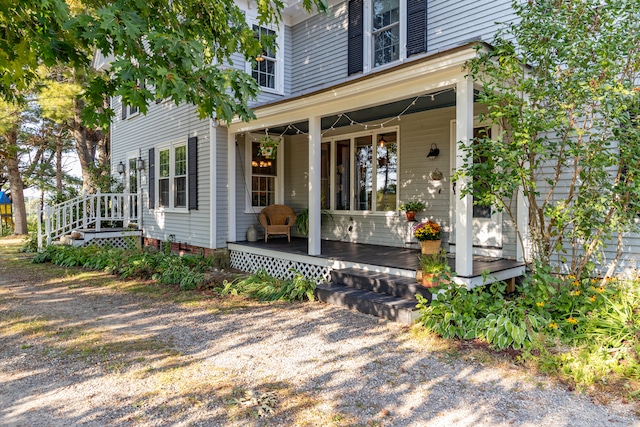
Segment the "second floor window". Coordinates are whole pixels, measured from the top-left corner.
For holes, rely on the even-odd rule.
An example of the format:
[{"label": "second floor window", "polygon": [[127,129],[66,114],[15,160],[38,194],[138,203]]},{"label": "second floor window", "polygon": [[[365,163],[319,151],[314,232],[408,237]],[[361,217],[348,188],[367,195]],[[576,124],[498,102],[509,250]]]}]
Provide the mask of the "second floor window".
[{"label": "second floor window", "polygon": [[[277,89],[276,85],[277,61],[275,47],[272,48],[265,48],[260,56],[256,58],[256,62],[252,70],[252,76],[262,88]],[[276,38],[276,32],[270,29],[256,25],[253,25],[253,29],[255,33],[255,37],[261,40],[269,39],[275,42]]]},{"label": "second floor window", "polygon": [[427,52],[427,0],[348,0],[348,36],[347,47],[348,51],[347,72],[350,75],[363,72],[367,73],[377,68],[403,60],[413,55]]},{"label": "second floor window", "polygon": [[400,59],[400,0],[373,0],[372,5],[372,36],[373,66],[375,67],[392,62]]}]

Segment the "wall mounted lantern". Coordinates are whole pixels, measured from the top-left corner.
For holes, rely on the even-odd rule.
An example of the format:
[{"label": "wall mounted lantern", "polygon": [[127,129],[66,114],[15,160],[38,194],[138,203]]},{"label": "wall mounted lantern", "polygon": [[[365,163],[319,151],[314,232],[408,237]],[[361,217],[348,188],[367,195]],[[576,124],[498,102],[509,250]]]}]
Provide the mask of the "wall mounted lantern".
[{"label": "wall mounted lantern", "polygon": [[432,145],[431,143],[431,148],[429,152],[426,157],[430,159],[434,159],[438,157],[440,152],[440,151],[436,144],[434,142]]}]

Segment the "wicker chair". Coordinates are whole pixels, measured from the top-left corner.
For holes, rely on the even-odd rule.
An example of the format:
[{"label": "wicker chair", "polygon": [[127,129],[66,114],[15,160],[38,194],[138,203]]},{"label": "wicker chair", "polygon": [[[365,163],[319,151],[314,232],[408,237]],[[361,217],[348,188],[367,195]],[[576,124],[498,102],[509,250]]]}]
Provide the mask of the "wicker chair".
[{"label": "wicker chair", "polygon": [[259,221],[265,230],[265,243],[268,239],[269,235],[286,235],[290,243],[290,228],[294,225],[296,218],[295,212],[290,206],[274,204],[263,209],[259,216]]}]

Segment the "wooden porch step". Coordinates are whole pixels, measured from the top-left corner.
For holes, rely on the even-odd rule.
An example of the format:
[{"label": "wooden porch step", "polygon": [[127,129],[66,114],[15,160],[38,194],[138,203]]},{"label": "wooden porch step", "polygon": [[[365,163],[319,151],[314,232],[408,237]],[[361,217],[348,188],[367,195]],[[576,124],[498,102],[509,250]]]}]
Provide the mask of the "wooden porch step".
[{"label": "wooden porch step", "polygon": [[415,278],[411,278],[376,272],[366,271],[355,268],[347,268],[349,269],[331,270],[331,277],[332,283],[336,283],[357,289],[365,290],[383,294],[386,294],[406,299],[415,299],[415,294],[419,294],[430,300],[431,294],[428,289],[416,283]]},{"label": "wooden porch step", "polygon": [[413,323],[419,316],[419,312],[416,308],[417,301],[414,299],[406,299],[384,294],[352,288],[344,285],[331,283],[329,284],[319,284],[316,289],[319,301],[331,304],[394,321],[409,324]]},{"label": "wooden porch step", "polygon": [[336,305],[397,322],[411,324],[421,315],[416,308],[417,301],[414,294],[419,294],[431,301],[432,296],[428,289],[415,283],[415,279],[382,273],[365,271],[354,268],[335,270],[331,272],[331,283],[317,285],[317,294],[320,301]]}]

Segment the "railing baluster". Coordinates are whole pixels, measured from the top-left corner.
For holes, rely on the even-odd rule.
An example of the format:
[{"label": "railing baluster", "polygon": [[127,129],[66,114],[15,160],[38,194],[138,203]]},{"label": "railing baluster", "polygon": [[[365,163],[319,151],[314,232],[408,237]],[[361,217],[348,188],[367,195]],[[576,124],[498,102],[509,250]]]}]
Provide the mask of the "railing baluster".
[{"label": "railing baluster", "polygon": [[42,249],[43,239],[42,230],[42,226],[41,222],[42,218],[42,211],[40,206],[38,203],[37,210],[37,239],[38,249]]},{"label": "railing baluster", "polygon": [[45,210],[44,214],[45,218],[45,230],[47,245],[51,244],[51,220],[49,207],[45,205]]},{"label": "railing baluster", "polygon": [[96,216],[96,231],[101,231],[101,224],[102,212],[101,210],[102,198],[100,190],[97,191]]}]

